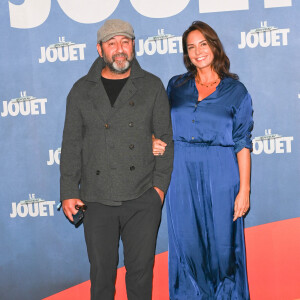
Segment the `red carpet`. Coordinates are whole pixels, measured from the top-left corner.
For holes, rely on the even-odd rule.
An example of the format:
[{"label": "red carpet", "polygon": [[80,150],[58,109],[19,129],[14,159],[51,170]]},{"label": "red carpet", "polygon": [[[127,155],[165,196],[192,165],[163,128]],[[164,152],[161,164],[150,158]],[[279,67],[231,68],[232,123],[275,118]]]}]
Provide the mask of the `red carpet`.
[{"label": "red carpet", "polygon": [[246,229],[246,244],[248,272],[251,300],[291,300],[300,299],[300,217],[253,227]]},{"label": "red carpet", "polygon": [[[300,299],[300,217],[253,227],[246,229],[246,238],[247,260],[249,281],[251,300],[293,300]],[[153,300],[169,300],[168,293],[167,251],[156,256],[154,271],[153,288]],[[88,281],[44,299],[51,300],[89,300],[89,293],[90,283]],[[125,277],[125,267],[118,269],[116,288],[116,295],[115,300],[126,300]]]},{"label": "red carpet", "polygon": [[[155,260],[154,272],[153,285],[153,299],[158,300],[169,300],[168,287],[168,254],[169,253],[165,252],[160,254],[156,255]],[[90,300],[90,281],[85,282],[80,284],[63,291],[54,295],[43,299],[44,300]],[[116,285],[116,291],[115,300],[126,300],[127,298],[125,284],[125,267],[121,267],[123,268],[118,269]]]}]

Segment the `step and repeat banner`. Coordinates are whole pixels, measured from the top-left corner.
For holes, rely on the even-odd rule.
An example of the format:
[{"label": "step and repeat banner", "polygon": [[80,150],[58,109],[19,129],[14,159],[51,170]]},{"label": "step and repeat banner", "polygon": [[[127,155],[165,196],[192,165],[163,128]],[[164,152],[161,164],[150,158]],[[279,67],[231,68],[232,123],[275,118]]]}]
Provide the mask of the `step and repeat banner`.
[{"label": "step and repeat banner", "polygon": [[[88,299],[89,268],[82,226],[75,228],[56,207],[59,202],[59,171],[61,143],[67,94],[75,81],[85,75],[98,54],[96,48],[96,32],[107,18],[119,18],[130,22],[134,26],[136,37],[136,56],[142,67],[160,77],[165,85],[173,75],[185,72],[182,57],[181,35],[194,20],[201,20],[212,26],[218,34],[231,61],[231,71],[238,74],[253,98],[255,128],[253,135],[251,209],[245,219],[247,256],[251,299],[256,300],[276,299],[281,300],[300,299],[300,190],[299,173],[300,161],[299,150],[300,132],[299,128],[300,102],[300,41],[299,36],[300,2],[295,0],[123,0],[7,0],[0,3],[0,79],[1,189],[0,227],[1,231],[0,264],[0,299],[6,300],[64,299]],[[167,299],[167,274],[166,267],[168,244],[165,207],[157,244],[157,274],[164,274],[163,279],[154,281],[154,300]],[[72,287],[77,289],[72,296],[62,296],[64,291]],[[124,267],[121,244],[119,267]]]}]

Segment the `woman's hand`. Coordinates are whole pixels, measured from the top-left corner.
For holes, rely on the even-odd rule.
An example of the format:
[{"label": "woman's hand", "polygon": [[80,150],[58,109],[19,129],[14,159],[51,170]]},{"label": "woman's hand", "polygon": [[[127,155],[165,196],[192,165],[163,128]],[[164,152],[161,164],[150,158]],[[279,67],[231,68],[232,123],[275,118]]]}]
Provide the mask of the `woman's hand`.
[{"label": "woman's hand", "polygon": [[163,155],[165,151],[165,147],[168,145],[159,139],[152,138],[152,143],[153,153],[155,156],[162,155]]},{"label": "woman's hand", "polygon": [[245,215],[249,209],[250,204],[249,197],[249,192],[245,191],[246,192],[240,191],[237,196],[235,200],[234,209],[234,216],[233,221],[238,220],[236,219]]},{"label": "woman's hand", "polygon": [[246,148],[244,148],[238,152],[237,155],[238,164],[239,168],[240,182],[240,189],[238,194],[236,197],[234,207],[234,216],[233,220],[234,222],[237,218],[241,217],[246,214],[249,209],[250,201],[249,202],[250,186],[250,177],[251,163],[250,150]]}]

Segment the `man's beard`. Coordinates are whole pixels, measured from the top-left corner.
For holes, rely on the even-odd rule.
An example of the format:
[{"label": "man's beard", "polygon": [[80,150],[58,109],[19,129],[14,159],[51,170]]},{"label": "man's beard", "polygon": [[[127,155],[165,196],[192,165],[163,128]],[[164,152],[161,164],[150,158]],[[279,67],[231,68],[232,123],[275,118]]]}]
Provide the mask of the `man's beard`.
[{"label": "man's beard", "polygon": [[[134,57],[134,50],[133,48],[132,56],[128,58],[128,55],[124,53],[122,53],[116,54],[112,56],[112,61],[109,61],[104,52],[103,53],[103,59],[107,67],[114,73],[119,74],[123,74],[125,73],[131,68]],[[114,59],[117,57],[124,57],[127,59],[124,61],[120,62],[117,60]]]}]

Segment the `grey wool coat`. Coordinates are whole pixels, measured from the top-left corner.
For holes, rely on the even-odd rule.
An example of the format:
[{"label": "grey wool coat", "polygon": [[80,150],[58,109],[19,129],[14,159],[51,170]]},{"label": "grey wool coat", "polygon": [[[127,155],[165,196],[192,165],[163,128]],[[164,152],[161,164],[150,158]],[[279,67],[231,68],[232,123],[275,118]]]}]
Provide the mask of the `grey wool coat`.
[{"label": "grey wool coat", "polygon": [[[173,161],[173,149],[172,132],[168,99],[163,84],[159,78],[143,70],[134,58],[130,76],[112,108],[101,79],[101,71],[104,66],[103,60],[99,56],[93,64],[87,75],[78,80],[74,85],[68,95],[61,153],[61,162],[60,166],[61,174],[61,200],[76,198],[89,202],[97,202],[113,206],[120,205],[124,201],[139,197],[148,189],[155,186],[166,192],[170,181]],[[152,133],[157,137],[167,143],[165,154],[161,156],[154,156],[152,152]]]}]

